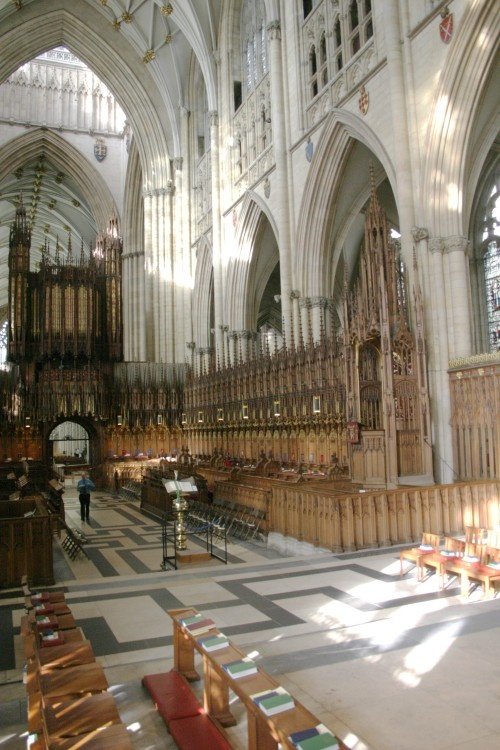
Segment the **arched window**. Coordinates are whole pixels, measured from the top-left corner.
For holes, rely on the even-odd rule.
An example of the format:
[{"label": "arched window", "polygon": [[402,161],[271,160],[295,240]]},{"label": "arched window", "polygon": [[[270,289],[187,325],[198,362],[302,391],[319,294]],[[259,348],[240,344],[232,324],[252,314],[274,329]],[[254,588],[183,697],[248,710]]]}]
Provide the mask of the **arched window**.
[{"label": "arched window", "polygon": [[373,35],[372,7],[371,0],[351,0],[348,11],[349,47],[350,55],[355,55],[366,43]]},{"label": "arched window", "polygon": [[492,150],[487,168],[480,178],[471,221],[471,240],[473,251],[470,265],[472,298],[474,307],[474,333],[476,353],[495,352],[500,351],[500,173],[497,154]]},{"label": "arched window", "polygon": [[303,15],[304,19],[309,15],[312,9],[313,5],[313,4],[312,0],[303,0]]},{"label": "arched window", "polygon": [[350,4],[348,13],[349,19],[350,45],[351,56],[357,53],[361,46],[360,35],[359,22],[358,5],[357,0],[352,0]]},{"label": "arched window", "polygon": [[266,23],[265,9],[263,0],[243,0],[241,12],[241,49],[243,57],[243,68],[245,72],[245,94],[251,92],[263,76],[267,73],[268,65]]},{"label": "arched window", "polygon": [[334,44],[334,59],[335,73],[338,73],[343,67],[342,35],[340,19],[338,16],[334,26],[333,34]]},{"label": "arched window", "polygon": [[309,56],[309,62],[310,84],[311,97],[313,98],[317,95],[318,91],[318,80],[317,76],[318,70],[317,57],[316,48],[313,44],[310,49]]},{"label": "arched window", "polygon": [[323,33],[320,40],[319,69],[319,74],[321,82],[321,89],[327,84],[328,80],[327,55],[326,37],[325,33]]},{"label": "arched window", "polygon": [[483,227],[483,240],[485,249],[483,258],[488,324],[488,332],[490,351],[500,351],[500,192],[496,184],[491,193],[487,204]]}]

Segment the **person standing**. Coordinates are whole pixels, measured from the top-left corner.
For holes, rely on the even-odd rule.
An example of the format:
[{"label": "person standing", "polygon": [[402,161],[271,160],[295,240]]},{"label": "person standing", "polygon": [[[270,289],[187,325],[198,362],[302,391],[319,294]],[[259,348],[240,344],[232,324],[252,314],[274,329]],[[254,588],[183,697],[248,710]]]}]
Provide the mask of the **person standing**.
[{"label": "person standing", "polygon": [[95,485],[89,477],[88,473],[84,472],[77,484],[79,495],[81,518],[82,521],[89,521],[90,499],[90,493],[95,489]]}]

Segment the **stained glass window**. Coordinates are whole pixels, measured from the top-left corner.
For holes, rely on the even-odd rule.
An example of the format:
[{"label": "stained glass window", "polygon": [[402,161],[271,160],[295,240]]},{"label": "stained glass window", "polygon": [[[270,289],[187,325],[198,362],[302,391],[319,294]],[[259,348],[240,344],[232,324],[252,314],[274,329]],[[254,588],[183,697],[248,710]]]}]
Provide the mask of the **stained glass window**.
[{"label": "stained glass window", "polygon": [[486,244],[486,249],[484,255],[484,270],[487,308],[490,351],[500,351],[500,193],[496,185],[491,193],[487,206],[487,210],[484,223],[483,239]]}]

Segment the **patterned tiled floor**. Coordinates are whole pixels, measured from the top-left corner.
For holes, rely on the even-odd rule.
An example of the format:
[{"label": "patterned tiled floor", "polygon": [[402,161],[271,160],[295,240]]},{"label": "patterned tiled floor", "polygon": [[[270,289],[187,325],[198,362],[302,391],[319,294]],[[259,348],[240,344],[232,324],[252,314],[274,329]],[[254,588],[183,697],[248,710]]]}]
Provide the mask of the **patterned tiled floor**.
[{"label": "patterned tiled floor", "polygon": [[[284,558],[261,543],[230,544],[228,565],[216,561],[162,572],[162,545],[159,525],[142,515],[135,503],[97,492],[92,499],[90,524],[81,524],[75,489],[69,486],[65,494],[67,521],[86,535],[88,559],[69,560],[58,547],[56,563],[57,585],[64,588],[72,611],[106,671],[123,720],[130,726],[135,747],[139,750],[174,746],[140,684],[142,675],[172,667],[172,645],[169,609],[189,605],[211,616],[230,638],[247,652],[254,652],[259,663],[356,750],[415,750],[424,746],[432,750],[497,750],[500,745],[500,598],[482,602],[478,590],[464,603],[455,584],[440,594],[434,575],[419,584],[412,572],[400,579],[398,550],[384,550],[339,556],[324,553],[313,558]],[[1,671],[0,750],[24,747],[24,691],[21,680],[19,625],[23,610],[18,591],[0,594]],[[228,731],[237,750],[245,747],[245,723],[242,715],[238,726]]]}]

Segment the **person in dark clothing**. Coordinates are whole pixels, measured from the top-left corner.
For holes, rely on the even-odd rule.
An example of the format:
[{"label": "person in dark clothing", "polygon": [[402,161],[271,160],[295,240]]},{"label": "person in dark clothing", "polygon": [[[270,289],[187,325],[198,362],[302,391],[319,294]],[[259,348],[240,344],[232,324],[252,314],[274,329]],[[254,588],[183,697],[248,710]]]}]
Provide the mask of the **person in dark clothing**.
[{"label": "person in dark clothing", "polygon": [[89,521],[90,499],[90,493],[95,489],[95,485],[89,477],[87,473],[84,473],[78,482],[77,487],[79,494],[81,517],[81,521]]}]

